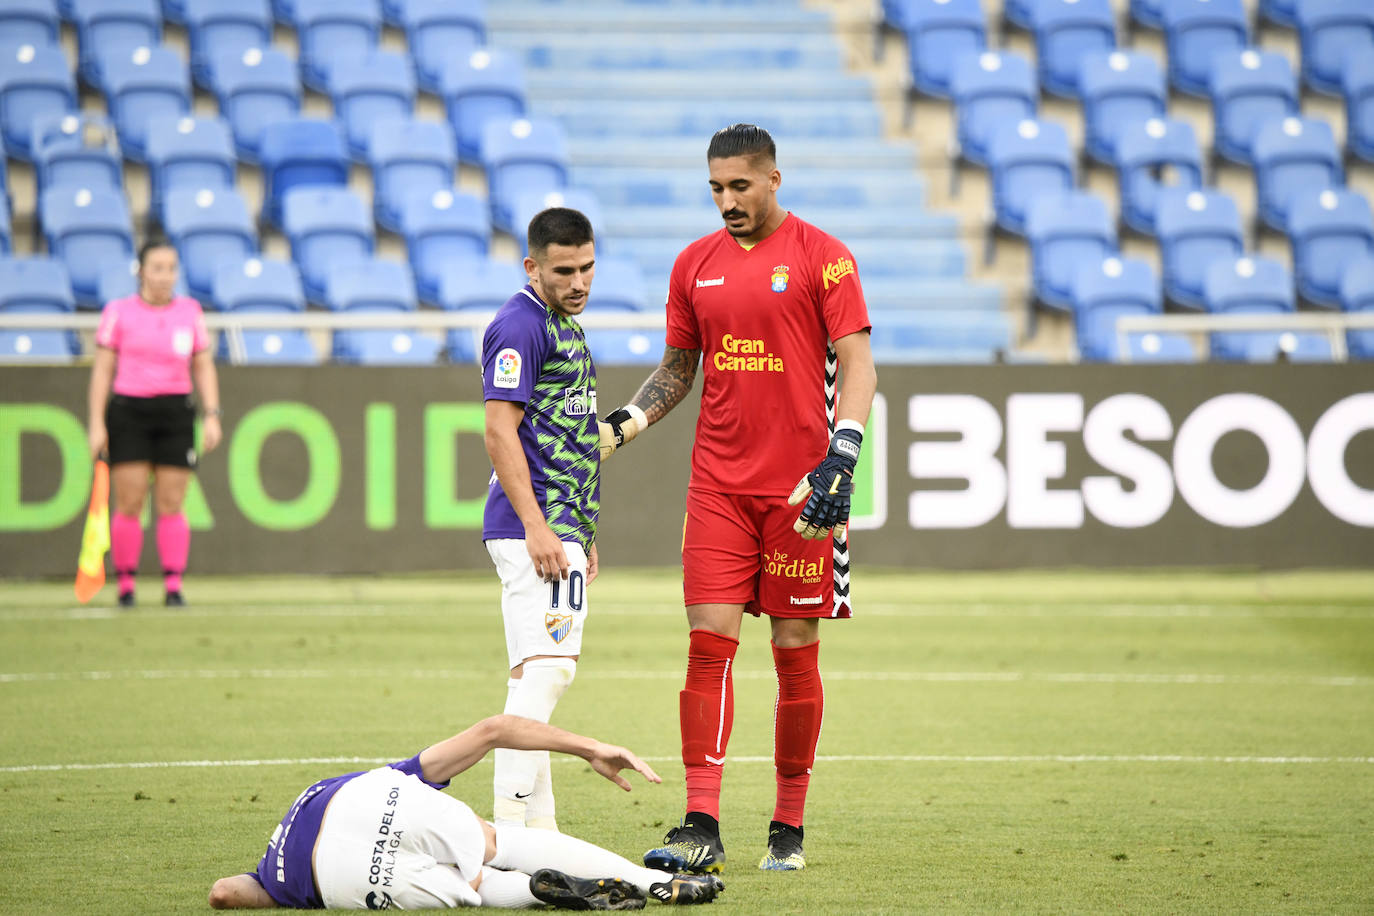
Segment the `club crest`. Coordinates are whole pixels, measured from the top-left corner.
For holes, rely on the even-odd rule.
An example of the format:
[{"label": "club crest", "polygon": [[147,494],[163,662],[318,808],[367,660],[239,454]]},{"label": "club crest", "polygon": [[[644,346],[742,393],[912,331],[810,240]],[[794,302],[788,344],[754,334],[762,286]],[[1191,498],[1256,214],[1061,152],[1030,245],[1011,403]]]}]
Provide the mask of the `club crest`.
[{"label": "club crest", "polygon": [[773,270],[771,278],[771,290],[776,293],[783,293],[787,288],[789,280],[789,267],[786,265],[777,265]]},{"label": "club crest", "polygon": [[555,643],[560,643],[567,637],[571,630],[573,622],[572,616],[564,615],[546,614],[545,622],[547,631]]}]

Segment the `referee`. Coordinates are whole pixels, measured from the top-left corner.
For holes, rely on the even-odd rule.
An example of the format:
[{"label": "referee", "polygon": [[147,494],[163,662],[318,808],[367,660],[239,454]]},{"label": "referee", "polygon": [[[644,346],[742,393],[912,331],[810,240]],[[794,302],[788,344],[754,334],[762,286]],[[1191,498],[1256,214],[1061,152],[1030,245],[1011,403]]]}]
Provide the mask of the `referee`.
[{"label": "referee", "polygon": [[195,407],[191,396],[193,379],[204,413],[202,444],[206,453],[217,446],[222,436],[218,380],[200,304],[194,299],[175,294],[179,266],[176,249],[166,239],[151,239],[138,251],[138,293],[105,304],[96,335],[97,346],[88,394],[90,447],[93,457],[108,450],[116,507],[111,522],[111,550],[118,579],[119,606],[135,606],[135,579],[142,551],[143,532],[140,517],[152,476],[157,523],[157,544],[164,576],[166,606],[183,606],[182,579],[189,551],[190,530],[183,508],[185,492],[197,460],[194,437]]}]

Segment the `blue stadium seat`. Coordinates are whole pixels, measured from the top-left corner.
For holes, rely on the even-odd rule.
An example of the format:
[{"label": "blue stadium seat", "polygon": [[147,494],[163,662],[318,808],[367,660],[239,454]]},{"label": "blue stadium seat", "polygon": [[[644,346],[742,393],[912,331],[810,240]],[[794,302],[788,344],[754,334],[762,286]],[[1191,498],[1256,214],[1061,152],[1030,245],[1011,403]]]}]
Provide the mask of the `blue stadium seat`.
[{"label": "blue stadium seat", "polygon": [[1000,125],[1036,118],[1039,90],[1034,71],[1026,57],[1013,53],[990,51],[980,54],[963,56],[956,61],[951,79],[951,91],[957,119],[957,136],[961,155],[971,162],[985,166],[992,135]]},{"label": "blue stadium seat", "polygon": [[1347,60],[1342,75],[1342,93],[1344,98],[1347,129],[1347,146],[1354,155],[1367,162],[1374,162],[1374,55],[1356,55]]},{"label": "blue stadium seat", "polygon": [[0,32],[6,45],[21,45],[25,44],[57,46],[59,41],[59,25],[60,21],[55,0],[5,0],[0,5]]},{"label": "blue stadium seat", "polygon": [[1153,57],[1142,53],[1126,51],[1086,54],[1082,60],[1079,84],[1085,127],[1085,150],[1097,161],[1114,166],[1116,162],[1116,139],[1123,125],[1166,116],[1167,92],[1164,74]]},{"label": "blue stadium seat", "polygon": [[1223,192],[1213,189],[1187,191],[1171,189],[1160,195],[1155,221],[1160,249],[1166,298],[1184,308],[1199,309],[1204,307],[1204,283],[1209,265],[1218,260],[1233,261],[1244,249],[1240,214],[1234,201]]},{"label": "blue stadium seat", "polygon": [[165,227],[170,238],[177,247],[189,290],[198,299],[209,301],[212,297],[212,285],[216,269],[223,263],[240,263],[257,253],[257,236],[246,206],[238,192],[230,188],[192,190],[183,187],[167,191],[165,203]]},{"label": "blue stadium seat", "polygon": [[314,365],[321,361],[307,334],[301,329],[266,330],[262,329],[241,329],[236,336],[230,329],[221,335],[217,355],[218,359],[244,365]]},{"label": "blue stadium seat", "polygon": [[1146,121],[1124,125],[1117,142],[1118,168],[1122,220],[1132,229],[1147,234],[1155,233],[1155,212],[1160,192],[1166,188],[1196,189],[1202,187],[1202,154],[1190,123],[1171,119],[1154,118]]},{"label": "blue stadium seat", "polygon": [[102,58],[101,69],[107,93],[111,116],[114,121],[125,158],[141,162],[145,160],[148,123],[155,118],[185,116],[191,112],[191,89],[187,69],[177,54],[166,47],[141,47],[127,53],[113,54]]},{"label": "blue stadium seat", "polygon": [[449,60],[466,57],[487,43],[485,24],[485,0],[397,0],[400,7],[400,22],[405,29],[408,47],[415,64],[419,85],[428,92],[439,93],[445,67]]},{"label": "blue stadium seat", "polygon": [[1079,267],[1084,263],[1098,264],[1117,251],[1116,226],[1104,201],[1089,191],[1069,190],[1039,195],[1030,202],[1026,223],[1026,233],[1031,248],[1033,289],[1037,300],[1046,306],[1066,311],[1073,305],[1073,284]]},{"label": "blue stadium seat", "polygon": [[513,226],[512,206],[518,194],[557,190],[566,186],[569,160],[566,141],[560,123],[550,119],[521,119],[507,121],[495,120],[488,123],[483,131],[481,147],[481,160],[486,170],[493,225],[518,235],[520,227]]},{"label": "blue stadium seat", "polygon": [[[1285,314],[1294,312],[1295,304],[1292,277],[1280,263],[1264,257],[1248,256],[1213,262],[1205,277],[1204,298],[1208,310],[1216,314]],[[1323,334],[1280,331],[1223,331],[1210,334],[1213,358],[1226,361],[1272,361],[1280,355],[1297,360],[1330,360],[1330,348]]]},{"label": "blue stadium seat", "polygon": [[130,213],[122,192],[101,188],[94,189],[62,187],[52,187],[41,195],[39,205],[40,219],[50,255],[65,263],[79,307],[99,307],[104,304],[96,300],[99,271],[105,263],[126,262],[134,256]]},{"label": "blue stadium seat", "polygon": [[1162,0],[1129,0],[1128,18],[1138,26],[1154,30],[1161,30],[1163,26]]},{"label": "blue stadium seat", "polygon": [[598,253],[604,251],[604,240],[608,234],[602,214],[600,203],[595,194],[586,188],[568,188],[545,191],[521,191],[510,201],[511,223],[510,230],[520,245],[522,255],[527,253],[527,232],[529,223],[540,211],[552,207],[567,207],[582,212],[591,223]]},{"label": "blue stadium seat", "polygon": [[1302,189],[1292,194],[1288,222],[1298,293],[1311,304],[1324,307],[1337,307],[1342,274],[1345,266],[1360,258],[1374,253],[1374,215],[1366,198],[1357,192],[1341,189],[1310,190]]},{"label": "blue stadium seat", "polygon": [[272,38],[272,15],[268,0],[185,0],[184,17],[189,39],[192,78],[199,85],[210,89],[214,84],[212,71],[213,63],[220,55],[241,55],[249,49],[270,47]]},{"label": "blue stadium seat", "polygon": [[1339,93],[1341,70],[1347,59],[1374,55],[1374,6],[1365,0],[1301,0],[1295,4],[1296,19],[1301,47],[1302,74],[1305,84],[1317,91],[1335,95]]},{"label": "blue stadium seat", "polygon": [[103,66],[107,58],[127,58],[139,47],[157,47],[162,39],[161,11],[157,0],[72,0],[79,47],[79,74],[89,85],[106,87]]},{"label": "blue stadium seat", "polygon": [[358,161],[367,160],[369,153],[369,140],[373,135],[375,126],[383,122],[411,119],[415,105],[416,85],[409,58],[390,51],[371,49],[359,55],[339,58],[330,69],[329,88],[336,119],[342,123],[351,156]]},{"label": "blue stadium seat", "polygon": [[1116,331],[1116,322],[1119,317],[1162,314],[1162,299],[1159,281],[1150,265],[1139,259],[1112,256],[1098,263],[1083,265],[1076,274],[1073,287],[1073,306],[1079,355],[1086,361],[1119,362],[1128,356],[1134,362],[1187,362],[1196,360],[1195,350],[1185,336],[1171,333],[1134,333],[1126,336],[1127,354],[1121,351]]},{"label": "blue stadium seat", "polygon": [[330,68],[335,61],[356,60],[365,53],[376,48],[380,37],[381,19],[378,0],[293,0],[295,24],[298,38],[301,79],[305,86],[327,93]]},{"label": "blue stadium seat", "polygon": [[0,195],[0,254],[8,255],[13,248],[11,217],[7,195]]},{"label": "blue stadium seat", "polygon": [[1028,119],[1014,124],[1004,124],[996,130],[990,143],[988,167],[990,171],[995,225],[1009,232],[1019,235],[1025,235],[1025,223],[1031,201],[1040,194],[1070,189],[1074,186],[1074,157],[1065,129],[1055,122]]},{"label": "blue stadium seat", "polygon": [[597,256],[589,307],[597,311],[646,311],[650,306],[646,290],[645,277],[637,261],[630,258]]},{"label": "blue stadium seat", "polygon": [[226,118],[232,128],[237,156],[251,162],[258,162],[262,133],[269,124],[296,118],[301,109],[302,91],[293,61],[278,50],[250,49],[238,54],[220,54],[213,58],[211,76],[221,115]]},{"label": "blue stadium seat", "polygon": [[306,304],[298,270],[289,262],[275,259],[252,257],[238,263],[231,262],[218,265],[213,276],[211,300],[216,308],[226,311],[267,311],[300,312],[305,310]]},{"label": "blue stadium seat", "polygon": [[491,233],[489,211],[485,201],[472,194],[451,189],[443,189],[428,195],[415,195],[406,199],[402,211],[400,230],[406,241],[410,263],[415,276],[420,298],[427,302],[440,303],[440,282],[446,264],[474,258],[484,259],[488,253]]},{"label": "blue stadium seat", "polygon": [[375,233],[372,220],[362,199],[344,187],[304,186],[287,191],[283,205],[283,227],[291,245],[293,259],[300,270],[308,301],[324,303],[328,278],[335,265],[351,263],[370,256],[373,252]]},{"label": "blue stadium seat", "polygon": [[446,310],[495,311],[529,281],[521,264],[483,258],[458,258],[441,266],[439,305]]},{"label": "blue stadium seat", "polygon": [[228,124],[219,118],[161,117],[150,121],[148,129],[147,156],[151,188],[151,209],[160,219],[163,215],[163,204],[169,191],[177,189],[233,189],[235,185],[236,163]]},{"label": "blue stadium seat", "polygon": [[1285,28],[1292,28],[1296,26],[1296,7],[1298,0],[1259,0],[1258,7],[1258,19]]},{"label": "blue stadium seat", "polygon": [[1011,327],[1006,315],[999,312],[967,313],[961,310],[917,311],[887,311],[871,330],[871,345],[875,360],[881,364],[956,363],[990,363],[1002,357],[1011,350]]},{"label": "blue stadium seat", "polygon": [[954,63],[960,56],[982,52],[986,45],[986,23],[980,0],[911,0],[905,4],[902,12],[904,19],[898,25],[905,33],[908,43],[912,84],[917,91],[940,97],[949,97]]},{"label": "blue stadium seat", "polygon": [[113,126],[100,116],[59,112],[54,114],[37,116],[34,120],[32,146],[39,194],[53,186],[88,187],[102,187],[117,190],[122,188],[123,167]]},{"label": "blue stadium seat", "polygon": [[[1343,274],[1340,290],[1341,308],[1347,312],[1374,312],[1374,258],[1362,258],[1347,265]],[[1366,360],[1374,359],[1374,329],[1362,330],[1347,331],[1347,347],[1351,357]]]},{"label": "blue stadium seat", "polygon": [[75,303],[66,269],[60,260],[41,256],[0,258],[0,312],[19,313],[45,312],[62,313],[74,311]]},{"label": "blue stadium seat", "polygon": [[80,353],[79,348],[73,348],[74,336],[67,332],[55,329],[26,329],[22,330],[0,330],[0,363],[36,363],[40,364],[69,362]]},{"label": "blue stadium seat", "polygon": [[41,115],[76,112],[78,106],[75,82],[64,54],[56,45],[21,44],[0,46],[0,129],[3,133],[5,151],[9,156],[28,161],[32,159],[31,132],[35,118]]},{"label": "blue stadium seat", "polygon": [[333,358],[339,363],[365,365],[430,365],[437,362],[444,346],[436,339],[410,330],[341,330],[334,333]]},{"label": "blue stadium seat", "polygon": [[485,125],[490,121],[507,121],[523,117],[526,109],[523,69],[515,55],[497,50],[482,48],[464,57],[451,58],[442,72],[439,93],[444,100],[449,121],[454,127],[460,156],[464,161],[475,162],[481,159]]},{"label": "blue stadium seat", "polygon": [[1330,126],[1325,121],[1295,117],[1262,123],[1257,130],[1252,148],[1259,217],[1266,224],[1280,232],[1286,232],[1289,200],[1296,191],[1314,191],[1342,186],[1344,182],[1341,157]]},{"label": "blue stadium seat", "polygon": [[282,209],[285,196],[294,188],[319,186],[342,187],[347,184],[349,164],[344,142],[334,122],[308,118],[294,118],[269,124],[262,131],[259,152],[264,184],[264,213],[272,224],[282,225]]},{"label": "blue stadium seat", "polygon": [[418,306],[413,278],[408,267],[400,262],[375,257],[361,259],[336,266],[330,273],[326,287],[325,306],[336,311],[362,310],[379,311],[415,311]]},{"label": "blue stadium seat", "polygon": [[1109,51],[1115,47],[1115,18],[1109,0],[1033,0],[1031,7],[1031,20],[1037,51],[1038,69],[1041,86],[1046,90],[1057,95],[1074,98],[1078,96],[1078,77],[1081,61],[1086,55]]},{"label": "blue stadium seat", "polygon": [[1211,77],[1210,89],[1215,129],[1215,148],[1218,155],[1248,166],[1252,161],[1251,145],[1259,126],[1266,121],[1299,115],[1297,79],[1286,57],[1279,53],[1246,49],[1238,53],[1223,53],[1215,56]]},{"label": "blue stadium seat", "polygon": [[662,359],[666,344],[666,334],[663,330],[601,329],[586,329],[585,338],[596,366],[623,365],[657,365]]},{"label": "blue stadium seat", "polygon": [[1163,0],[1163,18],[1170,83],[1175,89],[1197,96],[1207,97],[1212,61],[1217,55],[1238,53],[1248,46],[1248,20],[1241,0]]},{"label": "blue stadium seat", "polygon": [[444,122],[409,119],[381,119],[373,123],[369,156],[374,185],[374,213],[379,225],[391,231],[401,232],[405,207],[411,196],[431,200],[435,194],[452,188],[457,164],[456,150],[451,128]]}]

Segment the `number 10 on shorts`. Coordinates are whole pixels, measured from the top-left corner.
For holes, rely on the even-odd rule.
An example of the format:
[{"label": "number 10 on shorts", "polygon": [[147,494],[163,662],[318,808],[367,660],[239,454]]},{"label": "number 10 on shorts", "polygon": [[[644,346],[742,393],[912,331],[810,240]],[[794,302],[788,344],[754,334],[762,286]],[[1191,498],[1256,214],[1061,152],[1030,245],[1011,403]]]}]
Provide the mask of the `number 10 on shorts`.
[{"label": "number 10 on shorts", "polygon": [[574,569],[569,571],[569,576],[564,591],[562,580],[555,578],[550,585],[550,610],[559,610],[560,602],[565,600],[568,609],[574,612],[582,611],[585,586],[584,577],[581,571]]}]

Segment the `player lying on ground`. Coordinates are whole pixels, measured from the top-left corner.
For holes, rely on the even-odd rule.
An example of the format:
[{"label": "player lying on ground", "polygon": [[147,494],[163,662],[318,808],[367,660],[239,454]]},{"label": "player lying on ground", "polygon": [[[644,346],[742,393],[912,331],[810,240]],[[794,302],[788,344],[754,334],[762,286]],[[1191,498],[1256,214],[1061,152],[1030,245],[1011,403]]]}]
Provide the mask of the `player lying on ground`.
[{"label": "player lying on ground", "polygon": [[647,895],[669,904],[709,903],[724,889],[715,877],[678,875],[640,867],[611,852],[557,831],[485,823],[464,803],[439,791],[497,747],[555,751],[583,757],[596,771],[628,792],[631,786],[619,771],[632,768],[652,783],[661,781],[654,771],[631,751],[528,719],[503,715],[490,717],[402,762],[318,781],[297,798],[273,834],[255,872],[218,879],[210,891],[209,902],[216,909],[276,907],[370,909],[476,906],[519,908],[545,903],[572,909],[642,909]]}]

